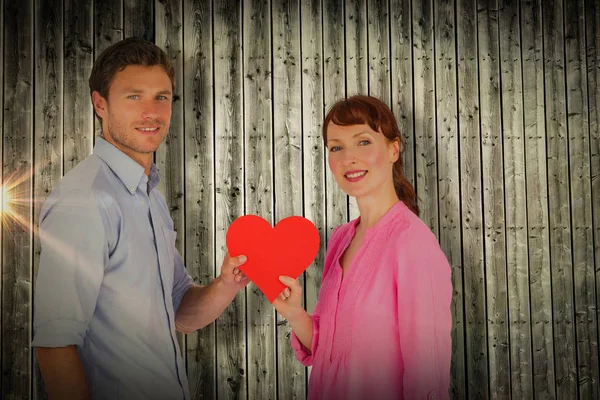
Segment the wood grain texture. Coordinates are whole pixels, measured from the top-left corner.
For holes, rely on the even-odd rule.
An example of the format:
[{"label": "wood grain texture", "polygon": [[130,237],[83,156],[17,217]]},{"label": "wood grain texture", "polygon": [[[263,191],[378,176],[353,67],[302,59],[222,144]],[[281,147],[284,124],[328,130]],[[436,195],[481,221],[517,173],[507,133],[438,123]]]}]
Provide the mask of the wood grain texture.
[{"label": "wood grain texture", "polygon": [[502,128],[500,94],[500,86],[498,22],[497,0],[492,0],[478,1],[478,31],[481,143],[484,233],[486,281],[489,374],[491,398],[509,399],[511,395],[510,362],[509,357],[508,310],[504,197],[503,133]]},{"label": "wood grain texture", "polygon": [[[220,274],[220,265],[226,253],[225,235],[230,224],[238,217],[244,214],[244,143],[243,110],[242,19],[242,10],[239,2],[231,0],[213,2],[214,39],[213,46],[214,51],[215,147],[215,188],[216,274]],[[237,296],[232,303],[216,321],[217,337],[217,398],[229,398],[243,399],[247,398],[247,384],[246,301],[243,290]]]},{"label": "wood grain texture", "polygon": [[368,28],[368,57],[369,79],[369,94],[380,99],[389,106],[391,106],[390,87],[390,40],[389,7],[388,0],[371,0],[367,2]]},{"label": "wood grain texture", "polygon": [[416,190],[420,207],[420,218],[428,225],[435,235],[439,237],[438,189],[437,142],[435,112],[435,65],[433,23],[433,0],[425,0],[420,3],[412,5],[413,36],[414,100],[414,115],[416,178]]},{"label": "wood grain texture", "polygon": [[551,0],[543,3],[543,20],[546,132],[548,176],[549,223],[550,235],[554,337],[556,389],[558,399],[577,397],[577,385],[576,340],[574,324],[573,275],[570,211],[569,177],[568,168],[567,112],[565,86],[565,75],[563,13],[563,2]]},{"label": "wood grain texture", "polygon": [[529,270],[527,228],[527,208],[521,205],[526,196],[525,141],[523,106],[523,85],[521,71],[521,47],[519,17],[519,2],[515,0],[501,0],[498,15],[499,26],[501,87],[504,160],[506,255],[508,282],[509,329],[511,392],[513,398],[533,398],[531,327],[529,288]]},{"label": "wood grain texture", "polygon": [[[245,190],[246,213],[259,215],[273,225],[273,161],[272,96],[272,87],[271,83],[272,71],[270,44],[271,34],[270,0],[250,0],[243,3],[244,92]],[[247,332],[248,350],[248,399],[275,399],[277,386],[275,335],[275,312],[273,307],[259,289],[252,282],[247,288]]]},{"label": "wood grain texture", "polygon": [[539,399],[556,399],[552,315],[552,297],[549,242],[549,218],[547,184],[546,120],[545,115],[542,9],[541,0],[523,0],[520,7],[521,15],[523,100],[523,116],[524,120],[527,200],[527,221],[530,274],[530,286],[533,362],[533,378],[534,398]]},{"label": "wood grain texture", "polygon": [[577,1],[564,1],[565,50],[567,125],[569,172],[573,253],[575,326],[577,343],[577,372],[578,394],[581,398],[587,399],[598,398],[598,341],[596,293],[592,220],[590,165],[590,143],[588,117],[588,98],[586,78],[584,0]]},{"label": "wood grain texture", "polygon": [[95,119],[88,82],[93,64],[94,38],[93,33],[94,21],[92,0],[64,0],[64,98],[63,102],[64,112],[63,147],[63,176],[89,155],[92,151],[94,139],[94,123]]},{"label": "wood grain texture", "polygon": [[[477,18],[477,7],[476,0],[458,2],[456,14],[461,16],[457,23],[458,90],[459,106],[461,189],[462,214],[461,218],[463,242],[470,244],[463,250],[465,322],[463,328],[466,341],[466,375],[463,380],[465,386],[461,386],[461,382],[452,382],[452,393],[458,398],[463,398],[468,393],[469,397],[480,398],[487,396],[488,388],[487,316],[485,282],[484,244],[481,155],[480,112],[478,80],[471,78],[478,74]],[[453,349],[460,348],[462,336],[457,333],[453,337]],[[454,362],[458,364],[461,360],[454,357]],[[457,365],[453,370],[458,372]],[[455,296],[458,288],[454,288]]]},{"label": "wood grain texture", "polygon": [[[291,215],[303,215],[303,174],[302,99],[300,13],[300,0],[275,1],[272,6],[273,70],[273,162],[275,210],[274,220],[279,221]],[[277,370],[277,395],[279,399],[306,399],[306,368],[295,359],[294,351],[291,345],[291,326],[276,312],[277,323],[276,328]],[[304,277],[300,276],[300,283],[304,285]]]},{"label": "wood grain texture", "polygon": [[[334,103],[346,97],[345,85],[344,26],[338,22],[344,20],[344,10],[343,3],[334,1],[322,1],[322,10],[323,70],[323,93],[325,112],[324,117]],[[326,230],[328,239],[334,228],[348,221],[348,196],[339,188],[328,166],[326,172]],[[318,125],[322,126],[322,119]]]},{"label": "wood grain texture", "polygon": [[[124,6],[123,14],[124,24],[124,37],[140,37],[149,41],[154,41],[155,29],[154,2],[146,0],[124,0]],[[205,3],[197,5],[200,7]]]},{"label": "wood grain texture", "polygon": [[[185,176],[184,184],[185,192],[185,263],[188,272],[196,284],[207,285],[215,276],[215,209],[214,200],[215,180],[214,127],[213,43],[212,4],[186,0],[183,4],[183,29],[185,33],[183,52],[183,78],[179,86],[184,99],[184,154]],[[217,397],[216,366],[216,324],[210,325],[187,335],[187,370],[191,396],[195,399],[213,399]]]},{"label": "wood grain texture", "polygon": [[[161,178],[158,188],[164,196],[167,203],[177,236],[175,245],[180,254],[185,258],[185,237],[186,233],[185,220],[185,190],[184,153],[185,143],[183,117],[183,85],[176,85],[173,97],[169,132],[164,142],[155,153],[155,163],[161,171]],[[175,81],[180,83],[183,79],[183,37],[182,26],[183,22],[182,7],[182,0],[162,0],[156,3],[156,44],[165,51],[175,70]],[[185,336],[178,332],[177,336],[184,361],[185,363],[186,351]]]},{"label": "wood grain texture", "polygon": [[[457,74],[456,47],[456,18],[455,11],[456,3],[452,0],[447,1],[438,1],[434,7],[433,20],[436,28],[434,33],[435,43],[435,77],[437,144],[440,150],[437,154],[439,211],[439,232],[438,239],[452,269],[452,283],[454,291],[451,306],[451,311],[454,321],[463,321],[463,266],[462,255],[460,187],[460,162],[457,100],[458,94],[456,78]],[[456,335],[454,330],[454,340],[460,340]],[[431,162],[432,158],[426,161]]]},{"label": "wood grain texture", "polygon": [[[39,232],[39,215],[42,205],[62,176],[63,106],[63,75],[64,67],[63,62],[64,52],[63,45],[64,41],[63,32],[63,6],[62,2],[43,0],[36,0],[35,7],[35,25],[40,28],[35,31],[35,89],[37,94],[34,101],[34,146],[33,205],[33,224],[35,233]],[[44,383],[36,360],[35,351],[32,351],[33,363],[33,379],[32,398],[37,399],[46,398]],[[33,246],[33,288],[35,286],[41,251],[41,247],[38,235],[34,235]]]},{"label": "wood grain texture", "polygon": [[4,15],[4,70],[3,145],[2,183],[10,193],[13,199],[10,205],[11,213],[3,215],[2,234],[2,342],[1,346],[2,380],[1,398],[9,400],[29,398],[32,381],[31,354],[30,346],[32,333],[31,319],[32,281],[32,209],[30,205],[33,199],[33,131],[34,45],[34,1],[16,2],[10,1],[5,4]]}]

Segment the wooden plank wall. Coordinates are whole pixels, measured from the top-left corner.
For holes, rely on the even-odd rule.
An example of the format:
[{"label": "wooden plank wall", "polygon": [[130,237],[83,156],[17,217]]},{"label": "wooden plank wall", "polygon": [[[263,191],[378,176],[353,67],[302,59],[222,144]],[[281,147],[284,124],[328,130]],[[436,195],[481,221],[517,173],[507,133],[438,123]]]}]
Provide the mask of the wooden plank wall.
[{"label": "wooden plank wall", "polygon": [[[45,398],[43,383],[31,348],[34,288],[40,248],[36,232],[40,207],[58,180],[91,152],[98,127],[93,116],[87,83],[94,59],[104,49],[124,37],[141,36],[160,45],[175,64],[177,82],[170,135],[155,157],[164,177],[160,187],[169,204],[178,234],[177,245],[195,282],[205,284],[219,274],[228,225],[241,214],[256,213],[274,223],[290,215],[304,215],[315,223],[321,235],[320,253],[302,278],[307,310],[315,309],[327,239],[334,227],[358,216],[357,204],[338,189],[328,167],[320,130],[325,111],[339,98],[363,92],[378,96],[392,107],[404,136],[404,171],[417,189],[422,218],[437,236],[454,270],[452,398],[553,399],[599,399],[600,205],[600,0],[219,0],[207,1],[181,0],[0,0],[0,38],[2,183],[13,199],[4,209],[0,241],[1,399]],[[306,398],[309,370],[297,362],[289,345],[290,328],[253,285],[240,294],[214,325],[180,338],[193,398],[285,399]]]}]

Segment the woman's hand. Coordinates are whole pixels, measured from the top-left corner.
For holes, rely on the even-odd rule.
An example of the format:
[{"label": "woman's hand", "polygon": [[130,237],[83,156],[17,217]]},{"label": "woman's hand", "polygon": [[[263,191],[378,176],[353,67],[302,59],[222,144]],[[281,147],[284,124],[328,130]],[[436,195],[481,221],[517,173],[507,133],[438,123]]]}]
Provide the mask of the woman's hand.
[{"label": "woman's hand", "polygon": [[279,296],[274,300],[273,305],[283,318],[287,319],[288,321],[298,315],[305,313],[305,311],[302,305],[302,288],[298,280],[287,276],[280,276],[279,279],[283,284],[287,286]]}]

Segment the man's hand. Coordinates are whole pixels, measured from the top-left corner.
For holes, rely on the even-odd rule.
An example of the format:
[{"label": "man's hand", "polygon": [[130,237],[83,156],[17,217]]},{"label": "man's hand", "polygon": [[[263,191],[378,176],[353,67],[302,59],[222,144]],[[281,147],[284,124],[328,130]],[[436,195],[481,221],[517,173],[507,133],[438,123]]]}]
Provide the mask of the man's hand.
[{"label": "man's hand", "polygon": [[232,257],[227,253],[223,261],[221,268],[221,273],[219,277],[223,284],[238,291],[247,286],[250,281],[239,268],[247,260],[246,256],[242,255],[236,257]]}]

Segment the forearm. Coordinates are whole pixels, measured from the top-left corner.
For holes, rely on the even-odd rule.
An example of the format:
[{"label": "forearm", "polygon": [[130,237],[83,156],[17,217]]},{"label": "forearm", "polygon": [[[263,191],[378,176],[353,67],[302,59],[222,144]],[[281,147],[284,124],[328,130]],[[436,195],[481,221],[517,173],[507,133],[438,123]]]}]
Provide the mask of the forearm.
[{"label": "forearm", "polygon": [[78,400],[88,400],[91,398],[90,391],[86,375],[77,352],[75,346],[57,348],[37,348],[36,351],[37,358],[44,381],[45,388],[48,395],[49,400],[69,399]]},{"label": "forearm", "polygon": [[176,315],[176,329],[183,333],[190,333],[206,326],[213,322],[226,308],[233,300],[238,292],[237,288],[229,287],[222,282],[221,277],[217,277],[208,286],[193,286],[186,291],[178,309]]},{"label": "forearm", "polygon": [[311,316],[303,309],[296,315],[292,316],[288,316],[287,320],[291,327],[294,333],[303,346],[310,350],[312,348],[313,328],[313,322]]}]

